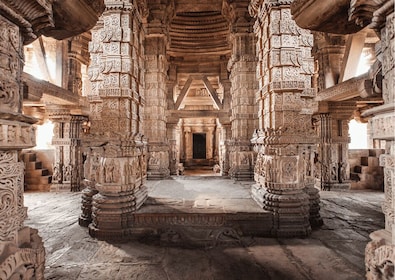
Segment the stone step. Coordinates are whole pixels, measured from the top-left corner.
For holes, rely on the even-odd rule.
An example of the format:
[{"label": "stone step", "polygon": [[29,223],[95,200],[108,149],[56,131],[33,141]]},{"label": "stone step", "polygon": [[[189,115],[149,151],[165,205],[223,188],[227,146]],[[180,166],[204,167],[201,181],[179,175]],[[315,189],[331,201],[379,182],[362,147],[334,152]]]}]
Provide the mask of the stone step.
[{"label": "stone step", "polygon": [[[155,201],[148,199],[140,209],[133,213],[131,219],[132,223],[125,233],[125,239],[137,239],[156,240],[162,244],[182,246],[214,246],[224,244],[241,244],[243,238],[255,236],[272,236],[273,216],[270,212],[264,210],[257,206],[255,202],[250,199],[233,199],[222,201],[225,205],[219,205],[220,200],[214,202],[218,204],[211,206],[209,202],[205,201],[182,201],[165,199],[161,200],[155,199]],[[98,230],[91,224],[89,228],[90,235],[99,239],[111,240],[112,233],[107,230],[103,233]],[[114,236],[119,236],[119,232],[114,231]]]},{"label": "stone step", "polygon": [[48,169],[35,169],[33,170],[29,170],[29,172],[25,174],[25,178],[32,177],[42,176],[46,176],[50,175],[50,174]]},{"label": "stone step", "polygon": [[49,184],[45,184],[39,183],[41,184],[30,184],[27,186],[25,184],[25,191],[28,186],[27,190],[32,191],[49,192],[50,190],[51,185]]},{"label": "stone step", "polygon": [[25,177],[25,184],[29,185],[28,186],[29,191],[30,189],[30,185],[46,184],[50,184],[52,180],[52,176],[50,175],[46,175],[48,176],[32,177]]},{"label": "stone step", "polygon": [[43,162],[25,162],[25,167],[27,171],[35,170],[37,169],[41,169],[43,168],[42,163]]},{"label": "stone step", "polygon": [[379,158],[375,157],[368,156],[370,157],[361,157],[361,165],[364,166],[378,166],[379,164]]},{"label": "stone step", "polygon": [[36,155],[35,153],[31,151],[28,151],[23,153],[23,160],[26,164],[28,162],[32,162],[36,161],[37,156]]}]

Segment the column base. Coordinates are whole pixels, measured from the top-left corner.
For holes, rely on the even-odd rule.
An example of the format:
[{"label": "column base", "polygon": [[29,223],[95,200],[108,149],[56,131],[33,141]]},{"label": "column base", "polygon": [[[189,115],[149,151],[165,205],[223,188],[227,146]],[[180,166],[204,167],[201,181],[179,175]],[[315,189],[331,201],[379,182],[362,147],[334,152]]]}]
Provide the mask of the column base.
[{"label": "column base", "polygon": [[131,191],[115,194],[108,195],[99,193],[93,196],[92,207],[92,222],[89,226],[89,234],[93,237],[103,240],[120,241],[124,241],[129,238],[131,229],[133,226],[133,217],[132,213],[138,210],[144,203],[148,196],[147,186],[143,185]]},{"label": "column base", "polygon": [[237,181],[252,181],[254,178],[254,171],[250,169],[236,168],[230,170],[229,171],[228,175],[233,179]]},{"label": "column base", "polygon": [[89,225],[92,221],[92,204],[93,196],[97,194],[98,192],[97,190],[90,187],[86,187],[82,192],[82,202],[81,208],[82,212],[80,216],[78,221],[80,226],[88,227]]},{"label": "column base", "polygon": [[69,183],[52,183],[50,187],[50,192],[71,192],[71,184]]},{"label": "column base", "polygon": [[310,224],[312,228],[316,228],[321,226],[324,224],[319,212],[320,208],[319,202],[320,204],[320,199],[319,190],[312,185],[305,188],[305,191],[309,197],[309,208],[310,206],[309,214],[309,218]]},{"label": "column base", "polygon": [[168,169],[160,169],[158,170],[148,170],[147,173],[147,180],[160,180],[165,179],[170,177],[170,170]]},{"label": "column base", "polygon": [[325,191],[336,190],[349,190],[351,187],[351,183],[349,182],[340,183],[338,182],[321,182],[320,185],[321,190]]},{"label": "column base", "polygon": [[29,227],[25,227],[18,231],[18,237],[19,245],[12,242],[4,241],[0,241],[0,258],[2,261],[0,264],[0,279],[29,279],[44,280],[45,256],[45,252],[44,245],[41,238],[38,234],[38,231]]},{"label": "column base", "polygon": [[365,256],[366,280],[388,279],[389,280],[394,279],[395,255],[395,244],[392,244],[390,232],[383,229],[374,232],[369,235],[372,241],[368,243],[365,249]]},{"label": "column base", "polygon": [[271,212],[273,216],[272,235],[278,237],[306,237],[311,234],[311,226],[309,220],[309,196],[301,190],[298,189],[294,190],[272,190],[262,187],[258,184],[253,185],[251,190],[252,198],[257,202],[259,206],[266,210]]}]

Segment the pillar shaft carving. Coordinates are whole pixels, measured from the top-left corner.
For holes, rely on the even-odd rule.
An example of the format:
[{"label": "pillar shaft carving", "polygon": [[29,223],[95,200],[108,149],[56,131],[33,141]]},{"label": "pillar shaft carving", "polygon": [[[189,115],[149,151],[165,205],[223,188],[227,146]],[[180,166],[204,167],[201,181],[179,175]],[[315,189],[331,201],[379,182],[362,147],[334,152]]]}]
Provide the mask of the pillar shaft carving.
[{"label": "pillar shaft carving", "polygon": [[318,190],[314,188],[314,154],[318,140],[311,124],[311,117],[317,105],[314,101],[315,91],[312,87],[311,78],[314,72],[314,64],[311,55],[311,49],[313,45],[313,37],[309,32],[298,27],[292,19],[289,4],[279,3],[271,1],[252,1],[249,8],[251,13],[257,17],[254,27],[254,31],[257,38],[256,46],[258,61],[256,72],[259,84],[259,88],[255,96],[258,106],[259,129],[253,135],[252,141],[257,156],[254,173],[255,184],[252,188],[252,197],[260,206],[272,212],[274,217],[273,234],[280,236],[305,236],[311,233],[311,226],[323,224],[319,214],[319,199]]},{"label": "pillar shaft carving", "polygon": [[[348,158],[348,145],[349,141],[348,130],[348,119],[352,116],[353,105],[351,105],[349,109],[342,109],[336,113],[337,109],[333,106],[330,111],[334,113],[323,113],[319,115],[319,124],[318,128],[320,139],[320,143],[317,157],[317,166],[320,170],[320,172],[316,172],[316,179],[320,182],[316,185],[323,190],[329,190],[333,188],[349,189],[350,185],[350,176]],[[348,111],[345,115],[344,113]]]},{"label": "pillar shaft carving", "polygon": [[254,154],[249,139],[257,125],[255,94],[257,87],[255,69],[256,71],[256,56],[254,51],[255,39],[254,33],[232,33],[231,38],[233,45],[232,56],[228,63],[228,69],[230,72],[231,91],[232,105],[231,109],[232,113],[231,120],[231,140],[227,149],[229,153],[229,169],[228,174],[233,178],[240,180],[252,179],[253,175]]},{"label": "pillar shaft carving", "polygon": [[83,200],[82,213],[79,220],[81,225],[86,225],[91,221],[89,225],[89,233],[94,237],[102,239],[127,239],[132,223],[130,214],[140,208],[147,197],[147,191],[145,183],[147,176],[147,145],[144,136],[143,118],[145,106],[144,44],[145,33],[142,24],[143,20],[141,7],[128,1],[109,1],[105,1],[106,8],[98,23],[92,30],[92,41],[89,46],[92,62],[88,71],[89,77],[92,83],[92,90],[88,96],[91,112],[89,118],[91,126],[88,134],[83,137],[85,159],[84,166],[84,182],[87,187]]},{"label": "pillar shaft carving", "polygon": [[[376,5],[371,7],[371,13],[372,19],[366,19],[366,13],[357,13],[352,17],[361,22],[366,23],[371,22],[370,26],[375,29],[379,35],[381,40],[378,47],[376,55],[379,59],[382,65],[383,84],[382,93],[384,104],[368,110],[361,115],[364,117],[371,117],[369,120],[371,139],[376,140],[385,140],[385,154],[380,155],[380,165],[384,170],[384,184],[385,200],[382,207],[383,212],[385,216],[385,229],[379,230],[369,234],[372,241],[367,244],[365,251],[365,258],[366,276],[368,280],[377,279],[393,279],[395,252],[395,168],[394,160],[395,156],[395,65],[395,51],[394,47],[395,43],[394,27],[395,17],[393,1],[378,1]],[[365,1],[356,1],[356,7]]]},{"label": "pillar shaft carving", "polygon": [[153,34],[149,34],[145,41],[145,54],[146,62],[145,83],[145,95],[146,99],[145,114],[145,134],[148,140],[149,161],[148,162],[148,179],[158,179],[166,177],[170,175],[169,164],[169,145],[166,136],[166,116],[165,111],[167,107],[166,100],[166,88],[168,64],[166,57],[166,39],[164,35]]},{"label": "pillar shaft carving", "polygon": [[[32,26],[26,18],[17,9],[9,8],[5,3],[1,3],[0,8],[0,128],[0,252],[1,259],[0,264],[0,279],[44,279],[44,273],[45,253],[43,244],[36,230],[24,226],[27,210],[24,206],[23,198],[24,180],[24,164],[18,160],[18,154],[22,149],[34,147],[35,143],[35,131],[32,125],[37,121],[21,113],[23,94],[21,84],[21,76],[23,65],[23,42],[35,37],[30,27]],[[47,1],[42,1],[42,5],[48,5]],[[41,5],[37,5],[36,9],[42,9]],[[45,16],[43,16],[43,25],[45,25]]]},{"label": "pillar shaft carving", "polygon": [[59,108],[59,105],[54,108],[48,105],[47,111],[48,111],[50,120],[54,123],[54,135],[52,140],[52,144],[55,148],[55,162],[53,168],[53,172],[51,190],[61,190],[80,191],[82,188],[83,175],[81,171],[83,170],[82,147],[81,141],[82,127],[82,123],[88,120],[87,116],[71,114],[71,108]]}]

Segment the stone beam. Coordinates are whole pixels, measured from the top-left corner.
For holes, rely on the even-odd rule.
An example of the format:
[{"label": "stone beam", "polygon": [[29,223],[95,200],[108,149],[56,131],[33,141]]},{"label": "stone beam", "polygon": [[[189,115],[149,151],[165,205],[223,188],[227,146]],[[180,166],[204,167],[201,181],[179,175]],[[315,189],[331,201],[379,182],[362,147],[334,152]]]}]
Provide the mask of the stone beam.
[{"label": "stone beam", "polygon": [[180,94],[177,99],[175,105],[175,109],[177,109],[178,110],[182,102],[187,94],[193,80],[194,79],[190,76],[186,82],[180,93]]},{"label": "stone beam", "polygon": [[203,83],[204,83],[206,88],[209,92],[211,97],[215,103],[218,109],[220,109],[222,108],[222,104],[218,97],[218,95],[216,91],[212,86],[210,82],[208,80],[206,76],[203,76],[202,79]]},{"label": "stone beam", "polygon": [[366,96],[365,82],[369,77],[368,72],[366,74],[350,79],[345,82],[335,85],[329,88],[323,90],[318,93],[315,99],[317,101],[341,101],[348,100],[353,98],[362,96]]},{"label": "stone beam", "polygon": [[44,79],[52,83],[53,83],[53,81],[49,73],[48,64],[47,65],[46,54],[44,44],[41,36],[40,38],[32,43],[34,52],[35,53],[39,68],[44,75],[45,76]]},{"label": "stone beam", "polygon": [[[317,1],[315,0],[296,0],[292,2],[291,7],[293,18],[300,27],[311,30],[337,34],[347,34],[354,33],[362,29],[362,26],[348,20],[348,14],[350,6],[350,0]],[[253,2],[258,2],[257,0]]]},{"label": "stone beam", "polygon": [[364,45],[365,44],[366,32],[360,32],[355,34],[349,35],[346,42],[346,46],[343,59],[342,61],[342,65],[339,79],[339,83],[347,80],[351,78],[355,77],[358,69],[358,66]]},{"label": "stone beam", "polygon": [[22,73],[22,80],[27,90],[24,97],[24,105],[28,105],[30,104],[34,105],[38,102],[41,103],[65,105],[78,105],[80,101],[80,97],[70,91],[60,87],[48,82],[40,80],[27,73]]}]

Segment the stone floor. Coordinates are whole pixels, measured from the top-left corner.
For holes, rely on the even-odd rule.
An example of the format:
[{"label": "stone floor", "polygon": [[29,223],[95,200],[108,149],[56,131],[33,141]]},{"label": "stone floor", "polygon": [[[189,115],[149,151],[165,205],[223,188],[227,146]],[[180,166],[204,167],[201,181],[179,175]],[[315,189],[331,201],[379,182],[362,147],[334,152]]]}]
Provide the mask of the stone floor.
[{"label": "stone floor", "polygon": [[[72,280],[93,279],[97,280],[106,279],[159,279],[177,280],[210,279],[215,280],[228,279],[308,279],[313,280],[320,279],[364,279],[364,247],[369,240],[368,235],[373,231],[384,227],[384,219],[380,205],[384,198],[383,193],[366,191],[321,192],[322,214],[324,225],[321,229],[315,230],[309,238],[303,239],[246,238],[238,246],[221,246],[202,248],[182,248],[161,246],[156,243],[134,241],[121,244],[111,244],[91,238],[87,229],[78,225],[81,193],[25,193],[25,201],[29,216],[25,224],[39,229],[46,248],[46,279],[63,279]],[[221,207],[221,200],[231,202],[234,198],[240,205],[240,199],[249,199],[249,183],[216,178],[179,176],[171,180],[153,181],[148,182],[150,196],[158,199],[167,198],[195,200],[199,206],[203,200],[205,205]]]}]

